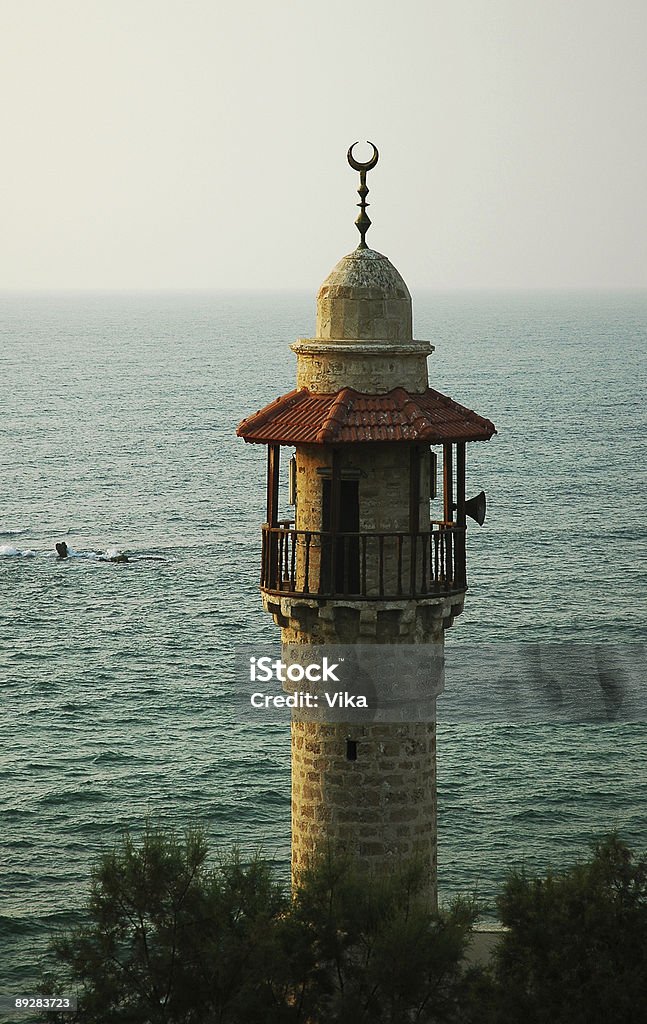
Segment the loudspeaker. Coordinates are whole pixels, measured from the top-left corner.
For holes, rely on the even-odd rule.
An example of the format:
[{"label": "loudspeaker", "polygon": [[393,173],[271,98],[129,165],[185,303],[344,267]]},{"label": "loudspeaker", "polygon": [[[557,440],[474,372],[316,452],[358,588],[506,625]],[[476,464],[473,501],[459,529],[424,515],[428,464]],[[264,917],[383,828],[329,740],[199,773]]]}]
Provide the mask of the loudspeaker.
[{"label": "loudspeaker", "polygon": [[477,522],[479,526],[482,526],[486,517],[486,496],[483,490],[475,496],[465,502],[465,514]]}]

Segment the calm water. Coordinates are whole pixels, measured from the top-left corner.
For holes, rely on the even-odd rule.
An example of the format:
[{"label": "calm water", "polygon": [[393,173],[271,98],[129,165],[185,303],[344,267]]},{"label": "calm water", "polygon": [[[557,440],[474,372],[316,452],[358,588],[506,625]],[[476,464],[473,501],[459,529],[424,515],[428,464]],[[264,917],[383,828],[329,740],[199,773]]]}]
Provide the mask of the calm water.
[{"label": "calm water", "polygon": [[[289,855],[289,727],[240,718],[229,675],[232,644],[276,637],[257,595],[259,528],[264,513],[264,450],[235,439],[237,420],[293,386],[294,362],[288,343],[313,331],[312,295],[233,294],[0,296],[2,351],[0,438],[0,670],[3,740],[0,750],[0,991],[34,982],[39,952],[52,930],[71,920],[86,887],[90,862],[128,826],[138,829],[147,813],[177,825],[203,822],[215,846],[236,841],[248,851],[260,844],[285,872]],[[432,385],[494,420],[500,434],[489,443],[468,445],[468,494],[488,491],[488,520],[469,536],[470,591],[464,614],[447,637],[448,645],[518,641],[641,642],[645,639],[645,352],[647,348],[647,294],[415,295],[416,335],[438,346],[430,361]],[[530,869],[562,864],[585,851],[590,839],[614,825],[632,842],[647,847],[646,727],[642,724],[521,725],[474,723],[439,727],[439,859],[442,896],[476,889],[489,907],[509,865],[524,861]],[[80,554],[114,548],[167,559],[114,565],[83,556],[59,563],[52,545],[63,538]]]}]

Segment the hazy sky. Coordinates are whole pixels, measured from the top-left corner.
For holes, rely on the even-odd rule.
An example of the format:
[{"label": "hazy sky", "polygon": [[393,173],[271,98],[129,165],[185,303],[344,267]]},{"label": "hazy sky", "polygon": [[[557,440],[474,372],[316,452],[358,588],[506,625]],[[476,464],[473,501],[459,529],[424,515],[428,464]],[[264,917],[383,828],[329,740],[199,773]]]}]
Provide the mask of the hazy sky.
[{"label": "hazy sky", "polygon": [[375,141],[380,150],[380,164],[370,175],[371,246],[388,255],[413,287],[647,287],[647,5],[644,0],[318,0],[0,0],[0,33],[2,234],[0,288],[316,288],[337,260],[356,246],[357,176],[346,164],[346,149],[355,139]]}]

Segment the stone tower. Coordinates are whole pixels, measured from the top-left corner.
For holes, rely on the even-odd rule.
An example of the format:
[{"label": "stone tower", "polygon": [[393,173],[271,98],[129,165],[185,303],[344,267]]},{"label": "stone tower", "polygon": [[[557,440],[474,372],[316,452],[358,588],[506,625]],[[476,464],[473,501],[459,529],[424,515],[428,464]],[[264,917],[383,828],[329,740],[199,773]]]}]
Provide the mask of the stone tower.
[{"label": "stone tower", "polygon": [[[411,295],[402,277],[386,257],[366,246],[366,173],[378,160],[359,165],[350,149],[348,162],[360,172],[360,247],[340,260],[318,291],[315,338],[298,340],[292,347],[297,357],[297,388],[241,422],[237,433],[248,441],[268,446],[267,521],[263,527],[261,590],[263,604],[281,630],[283,646],[333,644],[392,645],[435,645],[434,654],[442,653],[445,632],[462,610],[467,586],[465,548],[466,514],[482,520],[482,502],[465,498],[465,442],[489,439],[495,431],[494,424],[428,386],[427,359],[434,346],[413,339]],[[292,873],[298,873],[324,844],[345,850],[368,866],[383,867],[415,855],[426,863],[432,905],[436,899],[436,819],[435,720],[399,722],[312,721],[295,709],[292,720]],[[281,446],[294,447],[295,521],[277,520]],[[436,466],[443,464],[435,515],[432,520],[429,501],[436,498]]]}]

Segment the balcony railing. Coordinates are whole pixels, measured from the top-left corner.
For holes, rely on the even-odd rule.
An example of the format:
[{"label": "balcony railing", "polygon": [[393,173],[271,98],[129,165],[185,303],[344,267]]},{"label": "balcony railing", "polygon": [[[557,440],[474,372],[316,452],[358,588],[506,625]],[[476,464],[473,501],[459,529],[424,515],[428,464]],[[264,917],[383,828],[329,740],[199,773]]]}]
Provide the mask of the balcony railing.
[{"label": "balcony railing", "polygon": [[429,530],[420,532],[332,533],[295,529],[290,522],[273,527],[263,525],[261,588],[268,593],[327,598],[344,597],[355,599],[411,599],[463,589],[466,585],[465,562],[465,528],[452,523],[432,522]]}]

